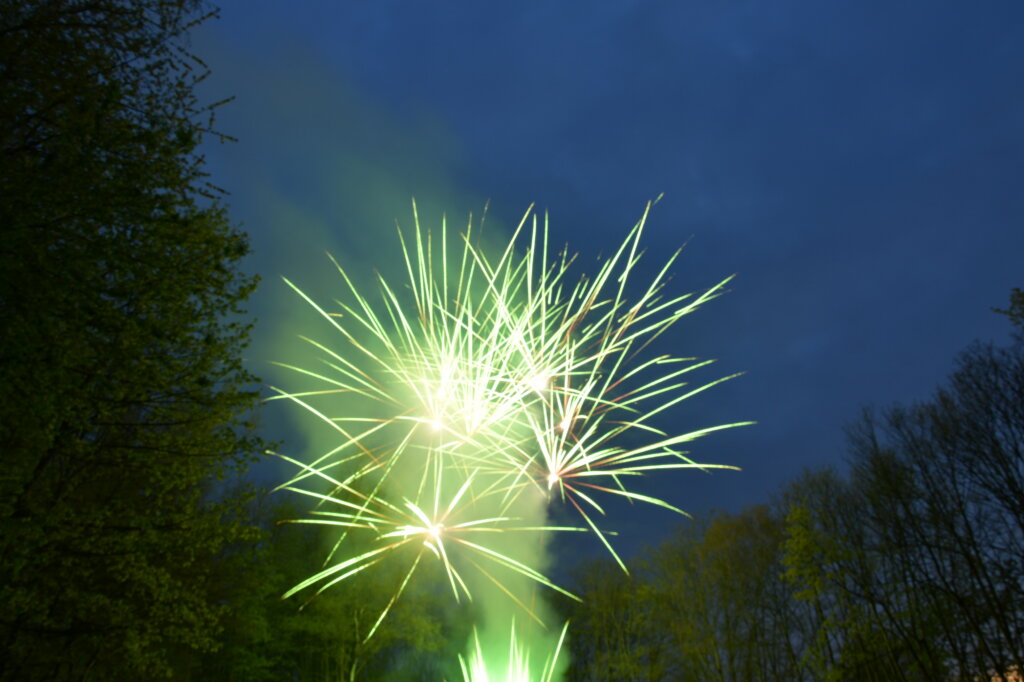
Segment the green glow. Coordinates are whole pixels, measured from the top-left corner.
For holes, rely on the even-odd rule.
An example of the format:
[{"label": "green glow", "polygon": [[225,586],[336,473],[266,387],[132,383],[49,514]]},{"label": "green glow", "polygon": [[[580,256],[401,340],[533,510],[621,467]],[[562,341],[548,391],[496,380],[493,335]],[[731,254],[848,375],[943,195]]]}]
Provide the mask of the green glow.
[{"label": "green glow", "polygon": [[[530,207],[507,245],[493,251],[483,248],[470,220],[465,232],[454,236],[443,223],[436,235],[421,228],[414,203],[415,228],[410,238],[400,234],[406,280],[393,285],[379,276],[371,300],[335,260],[345,296],[328,310],[288,279],[284,281],[329,324],[330,337],[304,339],[319,357],[313,364],[280,365],[310,384],[301,391],[275,389],[278,398],[296,403],[337,435],[334,446],[307,462],[283,455],[299,472],[280,487],[316,501],[310,516],[294,522],[333,526],[340,535],[322,570],[287,591],[286,598],[312,587],[316,594],[383,561],[402,561],[405,578],[370,632],[371,636],[424,560],[440,561],[455,600],[472,599],[479,586],[496,587],[538,624],[544,619],[528,592],[538,586],[571,595],[545,576],[543,540],[561,532],[591,532],[625,570],[607,532],[598,526],[602,497],[615,496],[683,512],[665,501],[633,491],[625,484],[646,474],[675,469],[735,468],[694,462],[681,447],[707,433],[748,423],[733,423],[682,434],[669,434],[652,425],[652,418],[726,378],[691,389],[683,376],[709,363],[687,358],[642,355],[648,343],[684,316],[720,294],[728,278],[699,296],[668,296],[663,289],[675,252],[635,300],[627,300],[627,283],[640,258],[639,243],[649,209],[593,277],[569,282],[570,254],[549,251],[547,223],[541,225]],[[579,526],[552,526],[547,520],[547,508],[564,504],[579,516]],[[480,642],[463,669],[474,679],[487,679]],[[517,643],[513,626],[510,666],[526,665],[526,648]]]},{"label": "green glow", "polygon": [[498,648],[495,652],[485,655],[478,633],[474,628],[473,645],[468,661],[460,655],[459,660],[464,682],[550,682],[558,669],[559,657],[568,627],[568,621],[563,627],[553,651],[549,653],[541,669],[537,671],[531,667],[529,650],[520,642],[514,619],[510,629],[508,645]]}]

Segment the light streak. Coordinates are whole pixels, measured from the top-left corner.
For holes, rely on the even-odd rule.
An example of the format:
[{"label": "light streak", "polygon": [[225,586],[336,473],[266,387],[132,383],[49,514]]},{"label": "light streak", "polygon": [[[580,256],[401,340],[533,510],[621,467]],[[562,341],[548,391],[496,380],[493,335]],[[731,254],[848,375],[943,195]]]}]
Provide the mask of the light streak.
[{"label": "light streak", "polygon": [[[310,517],[294,521],[336,527],[341,536],[323,569],[286,592],[287,597],[313,587],[318,593],[391,557],[409,562],[403,582],[369,633],[371,637],[427,554],[442,563],[455,599],[472,598],[464,571],[479,570],[498,585],[494,572],[508,571],[565,594],[570,594],[522,560],[494,548],[495,534],[592,532],[625,571],[625,565],[596,519],[605,514],[601,498],[618,497],[684,513],[671,503],[630,489],[625,482],[675,469],[736,468],[692,461],[683,446],[706,434],[752,422],[737,422],[680,434],[668,434],[655,421],[687,399],[729,378],[690,388],[687,375],[710,361],[646,354],[649,344],[682,318],[722,293],[729,277],[697,296],[666,294],[665,283],[679,251],[670,256],[647,285],[635,291],[631,283],[638,270],[640,238],[651,206],[594,276],[569,283],[570,255],[550,253],[547,220],[541,226],[530,207],[504,249],[494,254],[477,245],[471,222],[456,240],[443,224],[438,236],[421,229],[414,202],[415,229],[410,242],[399,232],[407,280],[397,287],[377,277],[378,298],[370,299],[332,257],[346,295],[330,313],[288,279],[284,281],[330,325],[332,337],[320,340],[303,337],[320,355],[317,365],[280,365],[316,383],[309,391],[273,390],[303,408],[337,434],[337,445],[308,464],[280,454],[299,471],[280,487],[317,500]],[[579,528],[530,523],[521,511],[535,499],[568,507],[582,519]]]},{"label": "light streak", "polygon": [[[558,660],[568,627],[568,621],[563,627],[554,650],[548,655],[540,671],[532,670],[529,649],[520,641],[513,620],[507,648],[503,647],[501,651],[485,653],[476,630],[473,631],[473,648],[468,661],[460,655],[459,660],[464,682],[551,682],[557,669]],[[500,663],[494,662],[505,660],[504,671]]]}]

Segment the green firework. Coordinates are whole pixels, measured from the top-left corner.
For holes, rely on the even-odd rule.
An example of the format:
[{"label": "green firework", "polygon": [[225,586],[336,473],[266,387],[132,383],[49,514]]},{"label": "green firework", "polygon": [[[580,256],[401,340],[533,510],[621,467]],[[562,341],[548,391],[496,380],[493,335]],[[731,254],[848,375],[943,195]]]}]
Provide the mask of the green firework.
[{"label": "green firework", "polygon": [[[543,569],[510,549],[506,537],[581,532],[592,534],[625,570],[608,532],[600,527],[603,499],[615,496],[683,512],[664,500],[636,492],[627,484],[642,476],[677,469],[736,468],[692,461],[681,447],[706,433],[750,423],[733,423],[672,435],[655,426],[656,417],[730,376],[692,388],[685,375],[711,362],[645,353],[649,343],[690,312],[720,294],[729,277],[700,295],[666,295],[666,277],[679,252],[671,256],[632,300],[626,290],[641,257],[639,245],[650,207],[595,275],[569,281],[573,256],[550,250],[547,225],[528,209],[505,248],[490,250],[480,245],[471,220],[463,234],[450,234],[446,224],[435,234],[421,228],[414,204],[415,228],[408,238],[400,233],[406,280],[393,285],[379,275],[369,297],[333,258],[345,295],[328,311],[286,278],[285,282],[330,325],[330,337],[304,338],[319,358],[314,365],[281,365],[314,384],[308,391],[274,391],[305,409],[337,434],[336,445],[308,463],[283,455],[299,472],[281,487],[316,501],[308,517],[295,521],[337,527],[340,536],[323,569],[287,591],[285,598],[311,588],[315,595],[357,573],[387,561],[402,561],[404,578],[370,631],[371,636],[424,561],[440,561],[455,600],[471,599],[479,575],[500,588],[533,619],[540,620],[527,595],[505,587],[509,576],[572,596],[546,576]],[[577,526],[550,526],[545,511],[550,505],[564,505],[580,520]],[[463,671],[483,665],[479,647]]]}]

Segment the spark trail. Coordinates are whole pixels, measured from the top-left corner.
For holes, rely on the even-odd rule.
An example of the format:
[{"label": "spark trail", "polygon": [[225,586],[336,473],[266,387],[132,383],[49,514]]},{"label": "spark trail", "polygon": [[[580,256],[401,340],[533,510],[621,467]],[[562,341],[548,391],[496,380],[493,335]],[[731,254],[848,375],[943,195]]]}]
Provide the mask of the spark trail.
[{"label": "spark trail", "polygon": [[[313,587],[315,595],[386,560],[403,562],[403,579],[366,638],[372,636],[424,560],[440,561],[455,600],[473,597],[466,571],[476,572],[500,587],[509,573],[571,596],[516,553],[497,548],[496,538],[512,534],[590,533],[626,569],[601,521],[604,498],[618,497],[684,513],[669,502],[635,491],[627,484],[645,475],[663,475],[671,469],[736,468],[692,461],[682,447],[707,433],[751,423],[736,422],[673,435],[656,426],[656,417],[734,374],[693,388],[686,376],[711,361],[645,353],[650,343],[682,318],[722,293],[731,276],[698,295],[669,296],[663,290],[679,251],[675,251],[636,296],[633,284],[641,256],[639,245],[651,204],[611,257],[591,276],[569,281],[574,257],[550,249],[547,220],[540,224],[531,206],[504,247],[488,250],[474,232],[472,216],[463,234],[451,235],[445,223],[436,235],[421,228],[414,202],[415,228],[409,237],[399,232],[406,280],[395,286],[378,275],[371,299],[333,258],[345,295],[328,311],[289,279],[284,281],[330,325],[330,338],[303,338],[319,357],[315,365],[279,365],[310,381],[310,389],[292,392],[273,387],[276,397],[298,404],[336,433],[336,445],[308,463],[280,454],[298,473],[280,487],[316,501],[309,517],[295,521],[336,527],[341,533],[322,570],[287,591],[285,598]],[[523,512],[538,506],[563,505],[580,520],[577,526],[549,526],[545,516]],[[505,589],[506,595],[537,620],[525,596]],[[479,648],[463,666],[465,674],[482,666]]]}]

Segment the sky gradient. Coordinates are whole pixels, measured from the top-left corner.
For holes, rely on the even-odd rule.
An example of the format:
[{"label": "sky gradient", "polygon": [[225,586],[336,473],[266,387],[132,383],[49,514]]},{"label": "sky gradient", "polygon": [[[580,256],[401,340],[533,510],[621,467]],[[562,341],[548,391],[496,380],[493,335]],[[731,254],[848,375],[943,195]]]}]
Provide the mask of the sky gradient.
[{"label": "sky gradient", "polygon": [[[236,95],[218,114],[218,128],[239,142],[204,144],[211,181],[229,191],[230,214],[251,236],[254,252],[248,266],[264,278],[251,310],[259,317],[251,359],[255,373],[269,378],[282,331],[308,323],[279,278],[285,275],[327,298],[335,284],[324,250],[367,270],[395,267],[394,223],[411,226],[410,198],[416,197],[422,221],[463,223],[489,201],[487,223],[507,230],[532,203],[549,214],[553,237],[581,254],[581,273],[620,242],[650,200],[664,192],[648,223],[646,267],[656,269],[671,251],[686,243],[670,286],[674,292],[698,290],[737,272],[729,293],[682,321],[660,347],[670,353],[719,359],[703,380],[739,371],[747,374],[681,405],[665,426],[683,429],[749,419],[759,423],[695,442],[695,459],[742,466],[740,473],[670,472],[641,488],[697,514],[761,503],[804,468],[842,464],[844,426],[865,406],[926,399],[952,368],[954,355],[975,339],[1007,342],[1010,325],[989,307],[1006,305],[1010,289],[1024,281],[1024,3],[997,0],[971,6],[961,2],[800,1],[570,2],[307,2],[299,11],[269,0],[223,0],[221,18],[197,29],[191,47],[214,71],[199,93],[210,100]],[[626,553],[661,538],[678,519],[665,510],[614,509]],[[272,439],[300,440],[278,405],[265,420]]]}]

